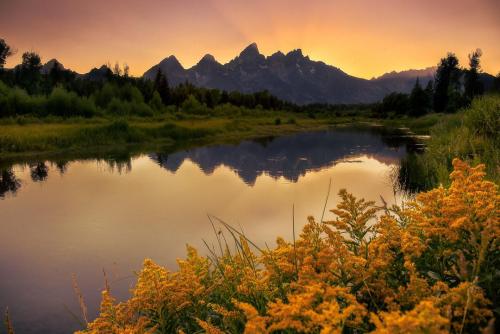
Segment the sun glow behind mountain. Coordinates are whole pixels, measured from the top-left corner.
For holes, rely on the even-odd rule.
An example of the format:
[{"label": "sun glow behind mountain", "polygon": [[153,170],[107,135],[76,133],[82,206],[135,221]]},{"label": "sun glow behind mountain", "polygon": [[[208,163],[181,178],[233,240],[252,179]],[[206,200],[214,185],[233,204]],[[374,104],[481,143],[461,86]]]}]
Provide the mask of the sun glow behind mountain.
[{"label": "sun glow behind mountain", "polygon": [[13,1],[0,1],[0,29],[3,37],[20,52],[9,60],[8,67],[18,63],[21,52],[32,49],[38,51],[46,61],[55,57],[68,67],[80,72],[85,72],[108,61],[128,62],[134,75],[140,75],[151,66],[171,54],[175,54],[185,68],[192,66],[206,53],[212,53],[221,64],[227,62],[251,42],[257,42],[262,53],[269,55],[277,50],[288,51],[299,47],[313,59],[334,65],[353,75],[368,78],[391,71],[431,66],[448,51],[457,52],[464,66],[469,52],[478,47],[483,49],[483,69],[494,74],[500,70],[500,19],[500,3],[494,0],[387,1],[333,0],[302,1],[296,0],[253,1],[199,0],[173,1],[158,0],[136,1],[128,0],[114,1],[17,0]]}]

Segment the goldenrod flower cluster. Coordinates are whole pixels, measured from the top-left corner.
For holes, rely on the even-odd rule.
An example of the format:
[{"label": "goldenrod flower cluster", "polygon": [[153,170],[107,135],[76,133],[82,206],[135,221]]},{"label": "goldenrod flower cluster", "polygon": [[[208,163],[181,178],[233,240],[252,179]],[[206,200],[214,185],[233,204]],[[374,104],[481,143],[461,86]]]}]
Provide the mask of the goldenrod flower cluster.
[{"label": "goldenrod flower cluster", "polygon": [[401,207],[376,207],[375,203],[356,198],[343,189],[339,194],[341,201],[332,212],[337,216],[333,221],[319,222],[310,217],[297,240],[289,242],[279,238],[274,249],[260,249],[234,230],[227,228],[236,246],[229,247],[224,236],[219,236],[219,247],[209,248],[208,256],[200,256],[195,249],[189,247],[187,259],[178,261],[179,270],[171,272],[149,260],[145,261],[130,299],[117,304],[108,291],[104,291],[100,314],[82,333],[312,333],[425,333],[429,334],[494,332],[494,310],[498,311],[500,284],[500,231],[498,186],[484,179],[484,166],[471,167],[456,159],[449,189],[442,187],[417,195],[415,199]]}]

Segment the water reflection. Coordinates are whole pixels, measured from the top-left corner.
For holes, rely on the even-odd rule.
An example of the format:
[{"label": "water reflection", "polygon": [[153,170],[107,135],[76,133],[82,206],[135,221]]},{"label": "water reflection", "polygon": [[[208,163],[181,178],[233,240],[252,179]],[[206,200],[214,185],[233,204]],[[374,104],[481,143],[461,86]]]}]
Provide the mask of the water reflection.
[{"label": "water reflection", "polygon": [[0,170],[0,198],[4,198],[6,193],[11,193],[15,194],[20,187],[21,183],[19,179],[18,180],[11,167],[7,169],[4,169]]},{"label": "water reflection", "polygon": [[185,160],[189,159],[198,165],[206,174],[210,174],[220,166],[226,166],[232,169],[247,184],[254,185],[257,178],[262,174],[266,174],[276,179],[282,177],[291,182],[297,182],[299,178],[309,171],[321,170],[352,157],[363,155],[373,158],[385,164],[395,164],[406,154],[406,141],[398,137],[389,138],[370,131],[362,132],[351,130],[337,130],[288,136],[271,139],[263,142],[247,141],[235,146],[225,145],[202,148],[170,154],[150,154],[151,158],[167,170],[175,173]]},{"label": "water reflection", "polygon": [[60,174],[62,175],[66,172],[68,168],[68,164],[70,164],[66,161],[59,161],[55,162],[55,165]]},{"label": "water reflection", "polygon": [[[299,178],[309,171],[317,171],[331,166],[342,161],[356,162],[352,157],[364,155],[372,158],[387,165],[396,164],[409,152],[417,150],[419,146],[411,139],[397,132],[389,131],[384,128],[372,128],[361,131],[354,129],[338,129],[334,131],[314,132],[274,138],[270,137],[251,141],[245,141],[237,145],[221,145],[204,147],[172,153],[157,153],[149,154],[150,158],[168,171],[175,173],[186,159],[196,163],[204,173],[208,175],[212,174],[215,169],[221,166],[226,166],[233,170],[247,185],[254,185],[259,176],[265,174],[275,179],[283,177],[290,182],[297,182]],[[42,182],[47,179],[49,170],[47,163],[56,168],[61,176],[67,172],[71,162],[63,160],[56,161],[28,163],[32,182]],[[0,169],[1,176],[0,183],[0,198],[4,198],[7,193],[15,194],[22,184],[10,167]],[[103,159],[91,159],[100,164],[106,165],[109,170],[120,174],[132,171],[132,157],[128,155]]]},{"label": "water reflection", "polygon": [[[151,153],[148,157],[170,172],[175,173],[185,160],[189,160],[197,164],[204,173],[208,175],[212,174],[215,169],[221,166],[230,167],[247,185],[254,185],[258,177],[264,174],[268,175],[275,179],[282,177],[291,182],[296,182],[309,171],[316,171],[330,167],[337,163],[347,161],[355,163],[352,157],[363,155],[374,159],[387,165],[396,164],[409,152],[419,148],[417,144],[411,139],[398,132],[389,131],[384,128],[354,129],[340,129],[334,131],[314,132],[274,138],[270,137],[251,141],[244,141],[238,145],[221,145],[204,147],[172,153]],[[132,168],[132,157],[128,155],[103,159],[94,159],[97,163],[106,165],[109,170],[120,174],[130,172]],[[11,167],[0,169],[2,176],[0,183],[0,199],[8,193],[15,193],[21,186],[21,182],[16,177]],[[28,163],[32,182],[42,182],[47,179],[49,169],[46,162]],[[47,162],[52,166],[56,168],[61,176],[66,173],[71,163],[70,161],[59,160]]]},{"label": "water reflection", "polygon": [[86,159],[70,161],[44,161],[33,163],[21,163],[5,167],[0,167],[0,199],[4,198],[8,195],[15,195],[22,186],[23,182],[16,174],[17,169],[19,174],[27,168],[29,171],[29,175],[32,182],[37,183],[42,183],[48,179],[50,170],[51,168],[62,176],[67,173],[72,163],[76,163],[80,162],[89,161],[95,162],[97,165],[104,166],[108,171],[119,174],[127,173],[132,170],[132,156],[125,157],[104,159]]},{"label": "water reflection", "polygon": [[47,165],[43,162],[41,162],[34,164],[30,165],[30,172],[31,178],[34,182],[38,182],[45,181],[48,176],[48,169]]},{"label": "water reflection", "polygon": [[143,258],[149,258],[175,269],[175,259],[184,256],[186,242],[204,251],[203,239],[211,242],[212,229],[206,215],[211,214],[243,228],[246,234],[259,245],[272,244],[277,236],[291,237],[292,205],[295,204],[296,229],[301,229],[308,215],[321,216],[329,180],[333,180],[329,208],[336,204],[336,192],[345,187],[357,196],[376,200],[382,195],[390,205],[397,201],[388,174],[409,149],[406,139],[394,138],[379,132],[346,129],[327,132],[302,134],[231,145],[205,147],[169,154],[157,153],[135,157],[121,155],[113,158],[73,161],[60,159],[52,161],[26,163],[3,167],[0,177],[0,217],[0,310],[9,306],[18,333],[67,333],[80,327],[67,310],[79,314],[79,306],[72,290],[71,273],[77,274],[91,317],[97,314],[103,282],[102,268],[108,273],[113,294],[119,299],[126,298],[134,277],[130,274],[140,268]]}]

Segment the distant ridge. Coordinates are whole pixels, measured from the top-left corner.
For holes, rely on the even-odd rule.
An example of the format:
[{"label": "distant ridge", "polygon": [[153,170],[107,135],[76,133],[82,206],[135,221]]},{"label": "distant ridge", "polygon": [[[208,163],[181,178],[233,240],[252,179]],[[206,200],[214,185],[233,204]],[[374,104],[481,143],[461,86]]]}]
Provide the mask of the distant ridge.
[{"label": "distant ridge", "polygon": [[171,85],[177,85],[187,81],[197,86],[249,93],[257,91],[267,90],[272,94],[282,99],[300,104],[317,103],[368,103],[378,101],[390,92],[397,91],[408,93],[418,77],[422,85],[426,85],[434,77],[435,67],[430,67],[426,69],[387,73],[379,77],[368,80],[352,76],[335,67],[320,61],[314,61],[303,54],[301,49],[292,50],[286,54],[279,51],[267,57],[261,54],[256,43],[252,43],[242,50],[240,54],[225,64],[221,64],[210,54],[205,55],[197,64],[186,70],[174,56],[169,56],[143,74],[145,78],[153,81],[159,68],[166,74]]},{"label": "distant ridge", "polygon": [[411,69],[398,72],[396,71],[389,72],[382,75],[371,80],[375,80],[391,79],[398,78],[405,78],[428,77],[433,77],[438,67],[434,66],[432,67],[428,67],[424,69]]},{"label": "distant ridge", "polygon": [[[269,56],[265,56],[261,54],[256,43],[252,43],[242,50],[240,54],[225,64],[218,62],[213,55],[207,54],[202,57],[199,62],[190,68],[185,69],[174,55],[170,55],[144,73],[143,77],[153,81],[159,69],[167,75],[170,85],[176,86],[187,81],[198,87],[215,88],[227,91],[237,91],[245,93],[250,93],[266,90],[281,99],[299,104],[324,103],[339,104],[371,103],[379,101],[388,94],[394,92],[409,93],[415,84],[417,77],[424,88],[434,78],[436,67],[389,72],[369,80],[352,76],[333,66],[320,61],[315,61],[304,55],[301,49],[296,49],[286,53],[278,51]],[[78,78],[96,81],[106,80],[112,73],[108,65],[103,65],[99,68],[95,68],[84,74],[80,74],[65,68],[57,59],[51,59],[42,66],[41,72],[48,75],[55,65],[61,70],[70,72]],[[491,89],[495,77],[487,73],[480,73],[480,78],[486,90]]]},{"label": "distant ridge", "polygon": [[394,71],[384,74],[381,76],[370,80],[384,89],[389,92],[398,92],[409,93],[414,86],[417,78],[418,78],[420,83],[424,88],[428,83],[429,81],[434,79],[437,67],[436,66],[423,69],[415,70],[417,69],[412,69],[398,72]]}]

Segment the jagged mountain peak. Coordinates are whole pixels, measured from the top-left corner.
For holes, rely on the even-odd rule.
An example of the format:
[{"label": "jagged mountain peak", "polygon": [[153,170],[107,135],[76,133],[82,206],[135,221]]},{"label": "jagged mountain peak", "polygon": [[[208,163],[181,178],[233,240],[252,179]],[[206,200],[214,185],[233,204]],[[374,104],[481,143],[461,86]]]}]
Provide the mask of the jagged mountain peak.
[{"label": "jagged mountain peak", "polygon": [[205,54],[200,60],[198,63],[198,64],[205,63],[215,63],[219,64],[213,55],[209,54]]},{"label": "jagged mountain peak", "polygon": [[286,56],[291,57],[304,57],[303,54],[302,50],[299,48],[300,49],[296,49],[292,50],[286,54]]},{"label": "jagged mountain peak", "polygon": [[[195,77],[200,74],[208,75],[212,74],[216,71],[218,71],[223,68],[223,65],[216,61],[215,57],[214,56],[210,54],[206,54],[206,55],[202,57],[198,63],[194,66],[191,69],[187,70],[188,74],[188,80],[191,79],[193,74],[194,74]],[[194,72],[196,73],[188,73],[190,72]]]},{"label": "jagged mountain peak", "polygon": [[278,51],[274,53],[268,58],[281,58],[285,57],[285,55],[282,51]]},{"label": "jagged mountain peak", "polygon": [[260,52],[256,43],[252,43],[246,47],[240,54],[240,57],[248,57],[261,56]]},{"label": "jagged mountain peak", "polygon": [[259,49],[257,43],[254,42],[250,44],[242,51],[242,53],[245,52],[254,52],[259,53]]},{"label": "jagged mountain peak", "polygon": [[170,56],[164,59],[160,62],[160,65],[166,65],[179,67],[183,69],[183,67],[181,63],[179,61],[174,55],[170,55]]}]

